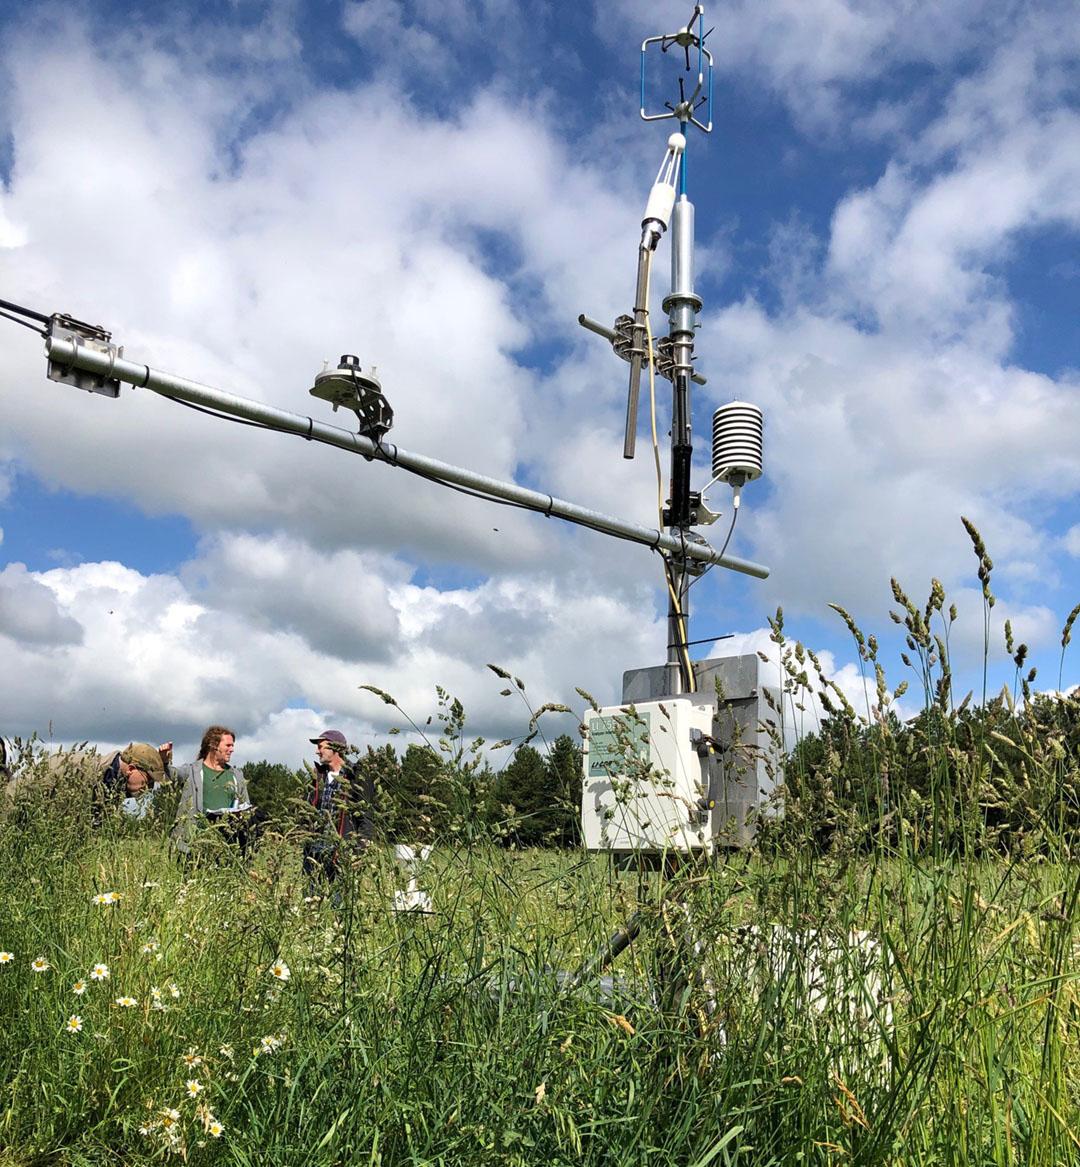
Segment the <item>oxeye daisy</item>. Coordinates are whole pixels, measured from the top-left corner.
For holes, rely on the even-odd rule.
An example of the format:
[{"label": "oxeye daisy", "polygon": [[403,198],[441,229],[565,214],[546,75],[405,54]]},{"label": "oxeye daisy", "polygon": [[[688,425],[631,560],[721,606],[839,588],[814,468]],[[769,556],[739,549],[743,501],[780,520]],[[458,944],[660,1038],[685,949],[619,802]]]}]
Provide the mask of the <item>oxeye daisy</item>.
[{"label": "oxeye daisy", "polygon": [[83,1022],[81,1017],[77,1015],[71,1015],[67,1020],[65,1028],[68,1032],[73,1034],[81,1032],[83,1026]]},{"label": "oxeye daisy", "polygon": [[137,1005],[137,999],[130,996],[122,996],[115,999],[115,1003],[118,1007],[127,1008],[131,1008]]},{"label": "oxeye daisy", "polygon": [[212,1118],[207,1126],[207,1130],[210,1135],[215,1138],[220,1138],[224,1130],[223,1124],[215,1118]]},{"label": "oxeye daisy", "polygon": [[170,982],[167,986],[167,989],[170,995],[173,999],[179,999],[181,994],[179,987],[174,982]]},{"label": "oxeye daisy", "polygon": [[161,1112],[162,1118],[161,1123],[166,1129],[170,1128],[178,1122],[180,1118],[180,1112],[172,1108],[163,1108]]},{"label": "oxeye daisy", "polygon": [[198,1054],[192,1051],[190,1051],[181,1056],[182,1063],[189,1067],[196,1067],[202,1064],[203,1058]]},{"label": "oxeye daisy", "polygon": [[76,995],[81,995],[85,993],[87,986],[86,981],[79,979],[72,985],[72,992]]},{"label": "oxeye daisy", "polygon": [[287,964],[283,961],[279,960],[270,966],[269,972],[277,980],[284,982],[290,980],[291,972]]},{"label": "oxeye daisy", "polygon": [[2,951],[0,954],[0,964],[6,964],[11,962],[15,959],[13,953],[6,951]]},{"label": "oxeye daisy", "polygon": [[47,960],[43,956],[39,956],[32,961],[30,966],[32,971],[36,973],[43,973],[49,970],[51,966]]},{"label": "oxeye daisy", "polygon": [[203,1090],[202,1084],[197,1079],[188,1079],[185,1084],[185,1089],[189,1097],[194,1098],[198,1096]]},{"label": "oxeye daisy", "polygon": [[94,965],[90,973],[90,979],[94,981],[104,981],[108,979],[110,975],[109,967],[102,963]]}]

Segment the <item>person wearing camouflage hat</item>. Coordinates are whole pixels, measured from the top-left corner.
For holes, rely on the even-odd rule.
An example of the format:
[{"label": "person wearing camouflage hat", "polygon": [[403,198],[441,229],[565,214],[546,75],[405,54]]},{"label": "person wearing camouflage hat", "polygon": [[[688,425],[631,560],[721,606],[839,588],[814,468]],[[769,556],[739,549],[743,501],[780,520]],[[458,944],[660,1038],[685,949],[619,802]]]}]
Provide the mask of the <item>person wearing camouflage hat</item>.
[{"label": "person wearing camouflage hat", "polygon": [[156,747],[144,742],[132,742],[126,747],[108,756],[102,769],[101,784],[105,797],[109,799],[119,797],[123,812],[130,817],[143,818],[150,811],[157,787],[165,781],[170,772],[173,743],[168,742]]}]

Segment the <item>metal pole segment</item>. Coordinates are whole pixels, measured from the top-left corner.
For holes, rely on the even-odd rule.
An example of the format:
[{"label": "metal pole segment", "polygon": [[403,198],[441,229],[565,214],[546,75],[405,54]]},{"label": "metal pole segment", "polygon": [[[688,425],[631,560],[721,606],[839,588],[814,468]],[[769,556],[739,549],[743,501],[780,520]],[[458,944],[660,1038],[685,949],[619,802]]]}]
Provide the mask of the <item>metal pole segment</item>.
[{"label": "metal pole segment", "polygon": [[568,988],[577,989],[588,980],[602,972],[623,951],[635,940],[640,933],[645,917],[645,912],[641,909],[636,909],[625,924],[618,928],[601,948],[586,960],[569,979]]},{"label": "metal pole segment", "polygon": [[155,392],[315,440],[365,457],[413,470],[435,479],[469,489],[640,544],[762,579],[769,577],[768,567],[732,556],[721,556],[707,544],[678,539],[652,528],[635,524],[551,496],[402,449],[391,443],[376,443],[364,436],[293,413],[123,359],[113,353],[96,351],[52,336],[46,340],[47,356],[54,362],[112,378]]},{"label": "metal pole segment", "polygon": [[[584,328],[612,342],[619,339],[618,334],[612,329],[594,320],[582,313],[578,317],[579,324]],[[696,372],[692,374],[691,380],[695,383],[703,386],[707,384],[707,379]]]},{"label": "metal pole segment", "polygon": [[638,402],[643,361],[646,354],[646,317],[649,305],[646,301],[651,251],[644,241],[639,248],[632,345],[630,351],[631,360],[625,426],[623,458],[631,459],[635,456]]}]

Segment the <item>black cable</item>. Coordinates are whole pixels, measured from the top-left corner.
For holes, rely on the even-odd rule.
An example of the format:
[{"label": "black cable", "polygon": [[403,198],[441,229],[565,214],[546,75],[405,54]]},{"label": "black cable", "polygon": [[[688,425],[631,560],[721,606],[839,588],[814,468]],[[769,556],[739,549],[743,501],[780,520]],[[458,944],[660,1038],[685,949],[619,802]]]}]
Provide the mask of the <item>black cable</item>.
[{"label": "black cable", "polygon": [[[720,558],[724,555],[731,540],[740,509],[737,507],[733,509],[732,520],[726,537],[719,553]],[[701,574],[689,584],[687,590],[692,587],[707,575],[716,564],[709,564]]]},{"label": "black cable", "polygon": [[0,309],[0,316],[4,317],[13,322],[28,328],[43,337],[48,337],[48,330],[45,328],[39,328],[29,321],[18,317],[7,311]]},{"label": "black cable", "polygon": [[[422,478],[470,497],[504,506],[540,514],[550,518],[553,499],[549,494],[547,506],[506,499],[448,481],[436,474],[400,463],[384,449],[380,441],[375,440],[376,452],[373,458]],[[271,431],[325,444],[334,445],[317,435],[310,435],[268,423],[239,418],[171,395],[157,390],[159,394],[168,400],[207,415],[249,427]],[[568,516],[557,516],[567,522],[632,543],[641,542],[631,536],[612,531],[607,528],[583,518]],[[658,543],[650,546],[649,550],[658,551]]]},{"label": "black cable", "polygon": [[278,432],[289,432],[267,424],[240,418],[179,398],[161,394],[169,400],[200,413],[236,423],[247,427],[271,430]]},{"label": "black cable", "polygon": [[[51,316],[40,313],[17,304],[0,299],[0,308],[2,308],[37,321],[40,323],[47,325],[51,322]],[[24,322],[16,320],[17,324]]]}]

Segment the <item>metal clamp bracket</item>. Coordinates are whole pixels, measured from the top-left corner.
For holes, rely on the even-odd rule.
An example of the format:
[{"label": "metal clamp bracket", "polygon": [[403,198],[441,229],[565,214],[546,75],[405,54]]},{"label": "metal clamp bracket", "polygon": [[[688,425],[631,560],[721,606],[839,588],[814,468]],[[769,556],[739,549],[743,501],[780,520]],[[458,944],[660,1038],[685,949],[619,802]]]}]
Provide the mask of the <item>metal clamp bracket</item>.
[{"label": "metal clamp bracket", "polygon": [[88,324],[65,314],[53,314],[49,319],[48,338],[70,342],[76,354],[81,347],[108,356],[109,364],[103,372],[89,372],[71,365],[61,363],[50,356],[47,369],[48,379],[116,399],[120,394],[120,380],[112,376],[113,366],[117,358],[123,356],[123,349],[111,343],[111,333],[98,326]]}]

